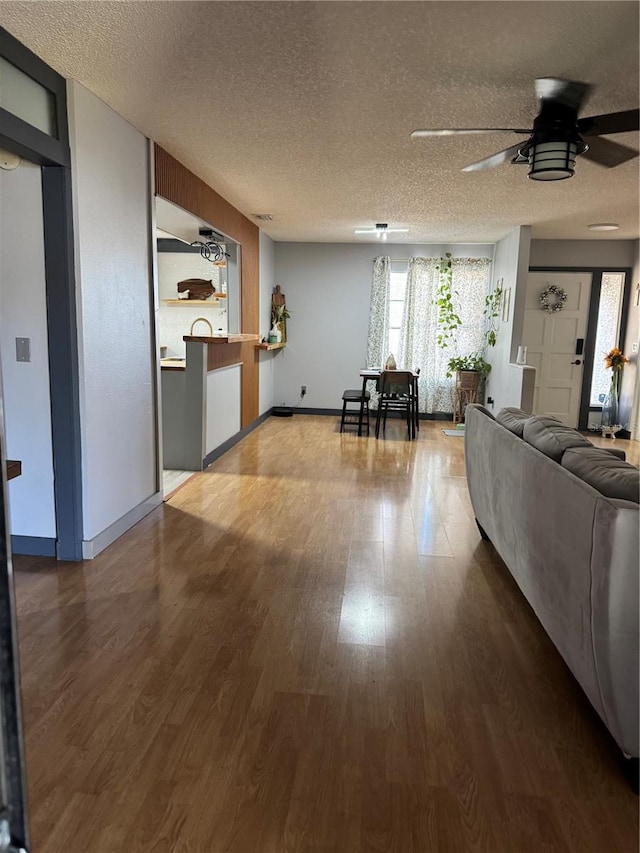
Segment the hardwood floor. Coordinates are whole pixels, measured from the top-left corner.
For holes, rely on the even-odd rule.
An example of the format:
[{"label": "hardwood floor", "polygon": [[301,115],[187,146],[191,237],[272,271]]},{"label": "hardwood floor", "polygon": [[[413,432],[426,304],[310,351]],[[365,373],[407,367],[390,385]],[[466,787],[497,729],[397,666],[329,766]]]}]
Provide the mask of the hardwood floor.
[{"label": "hardwood floor", "polygon": [[267,421],[92,562],[76,565],[23,557],[15,559],[33,853],[425,853],[570,851],[612,853],[638,850],[638,802],[621,775],[616,747],[491,547],[478,537],[466,489],[462,438],[443,436],[443,422],[424,422],[416,442],[405,441],[401,424],[389,424],[385,441],[339,433],[337,418],[297,416]]}]

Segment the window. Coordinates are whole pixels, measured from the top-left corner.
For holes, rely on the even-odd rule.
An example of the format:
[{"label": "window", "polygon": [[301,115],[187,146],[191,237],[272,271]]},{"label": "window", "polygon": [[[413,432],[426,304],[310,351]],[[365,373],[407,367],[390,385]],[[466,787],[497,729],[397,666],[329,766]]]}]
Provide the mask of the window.
[{"label": "window", "polygon": [[611,371],[605,368],[604,357],[612,348],[618,345],[621,313],[625,279],[625,273],[603,273],[598,310],[598,315],[590,398],[590,406],[595,407],[601,406],[609,390],[611,379]]},{"label": "window", "polygon": [[392,353],[398,358],[402,320],[406,290],[407,274],[407,262],[392,261],[390,275],[389,300],[389,328],[387,346],[387,354]]},{"label": "window", "polygon": [[0,107],[45,133],[51,136],[55,136],[57,131],[55,115],[55,98],[53,93],[2,57],[0,57]]},{"label": "window", "polygon": [[453,356],[474,353],[483,347],[485,298],[489,290],[491,262],[489,258],[452,258],[453,289],[456,296],[456,307],[462,322],[453,344],[446,350],[437,346],[438,321],[437,296],[439,277],[438,258],[415,257],[403,262],[380,256],[374,259],[367,345],[367,367],[376,367],[384,364],[389,354],[393,352],[399,369],[420,369],[420,412],[450,412],[452,408],[453,379],[446,376],[448,360]]}]

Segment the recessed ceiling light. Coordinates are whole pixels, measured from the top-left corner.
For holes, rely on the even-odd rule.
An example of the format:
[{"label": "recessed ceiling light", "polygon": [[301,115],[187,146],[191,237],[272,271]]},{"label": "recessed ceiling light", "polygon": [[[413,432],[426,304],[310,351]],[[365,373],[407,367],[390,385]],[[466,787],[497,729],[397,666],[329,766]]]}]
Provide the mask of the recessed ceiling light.
[{"label": "recessed ceiling light", "polygon": [[620,226],[614,223],[597,223],[595,224],[591,224],[588,226],[589,230],[596,231],[611,231],[618,230]]}]

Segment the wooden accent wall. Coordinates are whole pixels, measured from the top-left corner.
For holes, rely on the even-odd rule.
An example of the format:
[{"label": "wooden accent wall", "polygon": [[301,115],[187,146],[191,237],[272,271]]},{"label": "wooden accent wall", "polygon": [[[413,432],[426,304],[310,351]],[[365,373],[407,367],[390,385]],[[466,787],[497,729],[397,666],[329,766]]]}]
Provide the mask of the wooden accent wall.
[{"label": "wooden accent wall", "polygon": [[[241,332],[259,334],[259,228],[220,195],[178,161],[156,144],[155,149],[155,190],[157,195],[195,215],[230,237],[241,245]],[[220,363],[210,367],[242,361],[242,400],[241,423],[243,429],[257,419],[259,412],[259,367],[258,354],[252,341],[239,344],[218,345],[214,348]],[[228,348],[233,348],[233,352],[223,353]]]}]

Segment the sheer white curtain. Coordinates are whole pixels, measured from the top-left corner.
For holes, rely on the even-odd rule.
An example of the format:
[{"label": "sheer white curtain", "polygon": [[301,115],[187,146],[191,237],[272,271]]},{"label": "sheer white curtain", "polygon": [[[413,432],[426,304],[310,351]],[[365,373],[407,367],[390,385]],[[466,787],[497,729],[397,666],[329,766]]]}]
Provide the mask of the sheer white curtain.
[{"label": "sheer white curtain", "polygon": [[[454,380],[446,377],[447,362],[452,356],[472,354],[482,348],[485,318],[483,314],[485,297],[489,291],[491,261],[487,258],[452,258],[452,284],[454,304],[462,322],[453,343],[444,350],[437,345],[437,318],[438,258],[426,258],[414,257],[408,263],[406,291],[397,365],[403,369],[420,368],[419,391],[421,413],[451,412]],[[383,364],[388,354],[390,263],[389,258],[376,258],[374,264],[369,323],[367,365],[376,367]]]},{"label": "sheer white curtain", "polygon": [[389,317],[390,274],[391,264],[389,257],[378,257],[374,259],[370,306],[367,354],[367,368],[378,368],[385,364],[388,354]]},{"label": "sheer white curtain", "polygon": [[436,302],[438,283],[437,258],[414,258],[408,261],[406,290],[401,331],[398,366],[407,369],[420,368],[419,389],[420,410],[424,412],[451,411],[451,382],[445,376],[448,357],[446,351],[436,346],[438,312]]}]

